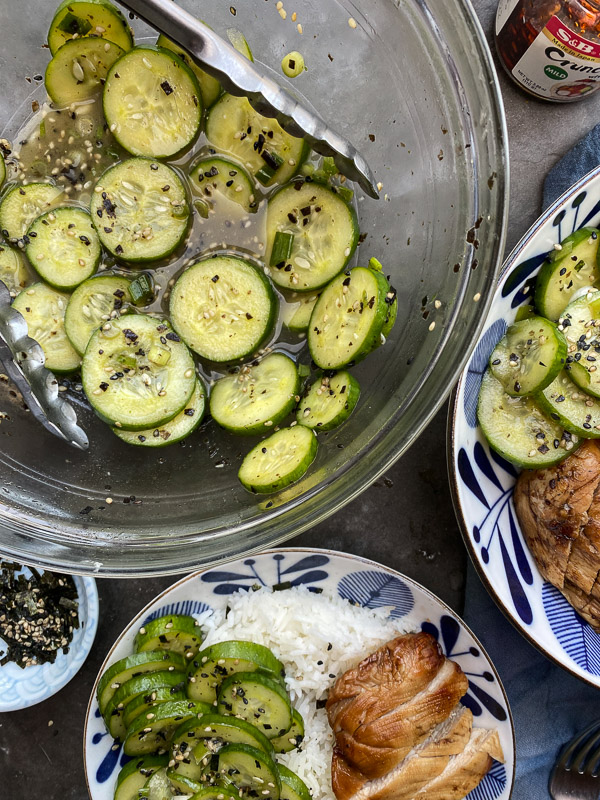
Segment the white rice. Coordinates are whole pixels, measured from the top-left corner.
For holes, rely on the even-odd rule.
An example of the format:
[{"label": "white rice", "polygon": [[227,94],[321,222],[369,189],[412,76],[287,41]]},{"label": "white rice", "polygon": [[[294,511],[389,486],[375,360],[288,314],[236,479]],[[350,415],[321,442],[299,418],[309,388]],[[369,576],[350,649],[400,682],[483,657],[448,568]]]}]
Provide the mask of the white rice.
[{"label": "white rice", "polygon": [[389,617],[390,608],[369,609],[353,605],[336,595],[326,593],[316,594],[303,587],[295,587],[289,590],[274,592],[270,589],[237,593],[228,599],[229,613],[218,611],[198,619],[208,635],[202,647],[233,639],[251,641],[269,647],[285,666],[287,688],[294,706],[305,720],[305,736],[301,750],[277,757],[305,781],[315,800],[333,800],[330,772],[333,737],[324,708],[316,708],[316,702],[325,698],[337,677],[387,641],[411,630],[400,622]]}]

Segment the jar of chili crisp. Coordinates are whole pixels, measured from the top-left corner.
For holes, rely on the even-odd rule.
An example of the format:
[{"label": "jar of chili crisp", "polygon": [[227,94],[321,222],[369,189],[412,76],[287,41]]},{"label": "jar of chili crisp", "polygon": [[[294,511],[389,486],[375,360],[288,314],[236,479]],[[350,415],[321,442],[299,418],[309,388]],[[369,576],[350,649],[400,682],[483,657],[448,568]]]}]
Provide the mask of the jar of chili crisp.
[{"label": "jar of chili crisp", "polygon": [[600,89],[600,0],[500,0],[496,20],[496,44],[501,61],[512,79],[530,94],[542,99],[555,102],[572,102],[589,96]]}]

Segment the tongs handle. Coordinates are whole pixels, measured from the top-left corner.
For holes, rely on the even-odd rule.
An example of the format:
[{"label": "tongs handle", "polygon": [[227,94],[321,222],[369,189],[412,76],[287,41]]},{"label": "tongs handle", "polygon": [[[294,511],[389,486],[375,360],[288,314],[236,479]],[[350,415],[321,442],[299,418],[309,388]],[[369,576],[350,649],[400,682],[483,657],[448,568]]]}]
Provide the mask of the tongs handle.
[{"label": "tongs handle", "polygon": [[218,80],[227,92],[236,96],[245,96],[259,113],[267,117],[275,118],[286,132],[296,137],[305,139],[312,148],[321,155],[333,157],[338,170],[349,179],[357,182],[370,197],[377,199],[379,194],[374,177],[366,161],[349,141],[331,129],[320,116],[304,108],[286,91],[273,80],[264,75],[232,46],[199,20],[171,0],[120,0],[123,5],[149,24],[185,49],[207,72]]}]

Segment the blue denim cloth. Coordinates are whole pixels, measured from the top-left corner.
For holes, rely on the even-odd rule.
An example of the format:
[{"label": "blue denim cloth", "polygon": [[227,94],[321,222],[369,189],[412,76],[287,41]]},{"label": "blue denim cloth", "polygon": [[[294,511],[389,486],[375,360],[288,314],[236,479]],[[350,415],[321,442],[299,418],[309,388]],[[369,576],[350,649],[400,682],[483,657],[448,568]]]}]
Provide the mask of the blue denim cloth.
[{"label": "blue denim cloth", "polygon": [[[473,567],[469,564],[467,583],[465,621],[475,632],[488,652],[501,677],[508,695],[515,723],[517,747],[517,768],[513,800],[549,800],[548,781],[551,769],[562,745],[591,722],[600,718],[600,691],[575,678],[543,656],[519,634],[499,610],[483,586]],[[544,187],[543,205],[544,210],[579,179],[600,164],[600,123],[557,163],[548,175]]]}]

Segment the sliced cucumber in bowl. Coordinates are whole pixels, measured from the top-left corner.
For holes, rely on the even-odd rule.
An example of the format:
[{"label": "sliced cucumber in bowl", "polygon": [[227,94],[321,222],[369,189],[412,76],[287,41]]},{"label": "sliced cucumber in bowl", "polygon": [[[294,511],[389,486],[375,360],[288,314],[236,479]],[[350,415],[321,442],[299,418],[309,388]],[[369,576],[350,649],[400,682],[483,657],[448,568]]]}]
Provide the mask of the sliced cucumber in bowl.
[{"label": "sliced cucumber in bowl", "polygon": [[246,455],[238,472],[238,477],[243,486],[253,493],[273,493],[300,479],[306,472],[316,457],[318,444],[314,431],[304,426],[298,425],[281,429],[259,443]]},{"label": "sliced cucumber in bowl", "polygon": [[112,65],[124,54],[124,50],[115,43],[93,37],[70,39],[58,50],[46,68],[45,79],[46,90],[54,103],[61,108],[86,100],[102,90],[107,75]]},{"label": "sliced cucumber in bowl", "polygon": [[571,380],[569,370],[563,370],[552,383],[536,396],[536,400],[547,415],[571,433],[581,438],[600,438],[600,400],[585,393]]},{"label": "sliced cucumber in bowl", "polygon": [[488,442],[493,449],[509,461],[523,468],[533,469],[551,466],[561,461],[574,451],[580,443],[579,438],[565,430],[557,421],[546,416],[533,397],[512,397],[505,392],[501,384],[488,369],[484,374],[479,395],[477,414],[479,424]]},{"label": "sliced cucumber in bowl", "polygon": [[118,275],[111,275],[106,273],[91,278],[79,285],[71,295],[65,314],[65,329],[71,343],[80,355],[84,354],[92,334],[100,327],[113,318],[119,316],[122,310],[127,308],[127,304],[131,302],[129,278]]},{"label": "sliced cucumber in bowl", "polygon": [[202,118],[202,104],[200,88],[194,74],[180,58],[170,50],[148,45],[133,48],[115,62],[106,77],[103,96],[104,115],[112,133],[121,146],[134,155],[155,158],[167,158],[175,155],[190,145],[199,131]]},{"label": "sliced cucumber in bowl", "polygon": [[565,366],[567,355],[567,342],[562,332],[557,329],[556,325],[541,317],[536,316],[515,323],[509,327],[506,334],[496,346],[489,361],[492,374],[500,381],[505,391],[512,396],[523,396],[537,393],[545,389]]},{"label": "sliced cucumber in bowl", "polygon": [[50,25],[48,36],[48,44],[52,56],[67,42],[75,38],[99,38],[105,43],[114,43],[124,50],[128,50],[132,47],[133,41],[131,30],[123,14],[111,3],[106,0],[64,0],[59,6]]},{"label": "sliced cucumber in bowl", "polygon": [[139,314],[128,314],[104,324],[90,339],[82,362],[82,380],[84,391],[97,414],[110,425],[129,431],[138,431],[160,426],[181,412],[189,401],[196,385],[195,365],[188,349],[163,319]]}]

